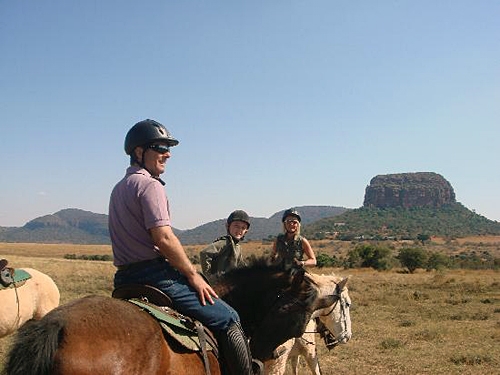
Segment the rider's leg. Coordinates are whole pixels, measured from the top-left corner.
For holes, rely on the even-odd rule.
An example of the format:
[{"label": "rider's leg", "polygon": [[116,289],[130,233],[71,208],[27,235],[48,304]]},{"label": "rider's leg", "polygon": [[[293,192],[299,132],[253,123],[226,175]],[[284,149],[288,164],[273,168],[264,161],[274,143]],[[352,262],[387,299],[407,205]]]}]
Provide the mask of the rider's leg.
[{"label": "rider's leg", "polygon": [[238,322],[233,322],[226,331],[222,331],[217,335],[219,344],[223,355],[225,368],[228,374],[245,374],[243,375],[261,374],[263,370],[261,361],[252,361],[250,349],[246,338],[240,323]]},{"label": "rider's leg", "polygon": [[[176,310],[182,314],[198,320],[215,334],[219,342],[229,375],[253,375],[253,363],[247,339],[241,327],[238,314],[234,309],[221,299],[215,299],[213,304],[201,305],[197,293],[189,284],[185,277],[167,263],[162,262],[128,275],[133,277],[135,283],[140,283],[152,285],[160,289],[170,297]],[[262,372],[254,372],[258,375]]]}]

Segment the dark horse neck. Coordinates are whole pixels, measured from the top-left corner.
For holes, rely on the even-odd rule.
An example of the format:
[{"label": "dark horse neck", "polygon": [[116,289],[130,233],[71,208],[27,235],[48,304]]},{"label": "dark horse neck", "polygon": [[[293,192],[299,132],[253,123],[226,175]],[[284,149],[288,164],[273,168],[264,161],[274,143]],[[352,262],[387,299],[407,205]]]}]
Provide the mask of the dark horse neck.
[{"label": "dark horse neck", "polygon": [[300,336],[311,317],[311,311],[307,308],[317,296],[317,290],[304,275],[304,271],[283,271],[277,267],[268,266],[263,262],[257,262],[253,266],[234,270],[225,274],[214,287],[219,296],[239,312],[242,325],[250,341],[253,356],[262,360],[271,358],[274,349],[292,337]]}]

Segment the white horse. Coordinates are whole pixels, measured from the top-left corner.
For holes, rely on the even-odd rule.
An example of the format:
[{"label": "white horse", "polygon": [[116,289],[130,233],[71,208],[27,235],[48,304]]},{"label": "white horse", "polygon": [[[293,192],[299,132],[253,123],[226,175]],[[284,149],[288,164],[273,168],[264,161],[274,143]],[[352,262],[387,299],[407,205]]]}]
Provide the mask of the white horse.
[{"label": "white horse", "polygon": [[[285,373],[287,360],[290,359],[294,375],[298,374],[298,362],[299,355],[303,355],[313,375],[321,375],[317,354],[315,340],[315,334],[320,333],[324,339],[329,350],[338,344],[344,344],[348,342],[352,335],[351,328],[350,311],[349,310],[351,303],[347,287],[347,278],[343,279],[334,275],[329,276],[310,274],[318,285],[330,285],[326,290],[330,290],[330,294],[338,295],[338,299],[329,306],[314,312],[304,334],[299,338],[293,338],[278,347],[275,352],[277,358],[264,362],[266,375],[282,375]],[[318,326],[322,327],[318,331]]]},{"label": "white horse", "polygon": [[59,305],[60,298],[60,294],[56,284],[49,276],[37,270],[29,268],[23,269],[32,276],[24,282],[15,283],[5,289],[0,289],[0,338],[10,334],[16,330],[27,321],[31,319],[40,319],[50,311]]}]

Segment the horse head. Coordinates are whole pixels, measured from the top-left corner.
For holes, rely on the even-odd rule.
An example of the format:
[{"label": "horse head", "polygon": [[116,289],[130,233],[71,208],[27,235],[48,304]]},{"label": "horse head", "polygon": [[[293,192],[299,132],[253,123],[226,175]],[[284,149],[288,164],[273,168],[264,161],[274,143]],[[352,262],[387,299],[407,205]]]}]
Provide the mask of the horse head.
[{"label": "horse head", "polygon": [[[349,299],[345,285],[347,281],[340,283],[340,278],[326,277],[322,279],[307,273],[302,269],[295,269],[284,271],[278,267],[270,265],[263,259],[257,259],[247,267],[231,270],[215,283],[214,288],[221,298],[238,311],[242,325],[249,339],[253,357],[263,360],[267,360],[272,357],[274,351],[277,347],[291,338],[302,336],[308,323],[313,317],[321,315],[322,311],[332,311],[325,320],[337,339],[341,341],[347,341],[350,337]],[[344,329],[338,328],[343,324]]]},{"label": "horse head", "polygon": [[306,277],[305,271],[301,269],[299,270],[292,270],[286,273],[289,283],[286,288],[278,290],[267,313],[260,323],[254,330],[250,336],[250,345],[253,356],[261,360],[265,360],[271,358],[275,349],[290,338],[299,337],[304,333],[306,327],[319,303],[318,299],[319,291],[317,287],[310,278]]},{"label": "horse head", "polygon": [[352,336],[350,314],[350,310],[351,300],[349,296],[347,286],[348,278],[340,278],[336,276],[315,275],[311,273],[310,277],[314,279],[320,290],[321,296],[318,300],[318,304],[322,304],[322,307],[318,307],[313,314],[311,318],[316,318],[319,332],[323,338],[328,349],[330,350],[338,344],[344,344],[348,342]]}]

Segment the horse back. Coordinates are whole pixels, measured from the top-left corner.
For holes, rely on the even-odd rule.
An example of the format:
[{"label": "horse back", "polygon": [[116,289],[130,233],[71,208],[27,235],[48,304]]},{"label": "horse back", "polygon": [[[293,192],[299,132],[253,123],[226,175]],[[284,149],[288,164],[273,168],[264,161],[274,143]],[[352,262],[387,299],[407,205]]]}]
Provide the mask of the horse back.
[{"label": "horse back", "polygon": [[[60,346],[55,356],[56,374],[68,374],[72,375],[96,373],[107,374],[159,374],[164,371],[168,363],[168,347],[163,337],[162,332],[156,321],[145,312],[133,306],[126,302],[103,296],[89,296],[71,303],[67,307],[60,310],[61,315],[59,319],[65,321],[64,334],[64,345]],[[81,363],[80,357],[93,359]],[[122,358],[118,363],[112,358]]]},{"label": "horse back", "polygon": [[[197,353],[186,353],[165,340],[161,327],[148,313],[125,301],[103,296],[89,296],[71,302],[54,309],[41,320],[31,322],[21,328],[16,336],[11,350],[8,354],[4,372],[8,375],[34,374],[41,375],[85,375],[95,373],[101,374],[128,375],[185,374],[187,368],[191,374],[204,374],[203,364]],[[212,369],[219,368],[214,356],[211,360]],[[26,357],[27,352],[33,353]]]},{"label": "horse back", "polygon": [[27,280],[25,285],[21,288],[30,289],[32,296],[34,302],[35,300],[33,315],[33,319],[40,319],[60,304],[60,292],[54,280],[49,276],[35,269],[29,268],[24,268],[24,271],[28,272],[31,276],[31,278]]}]

